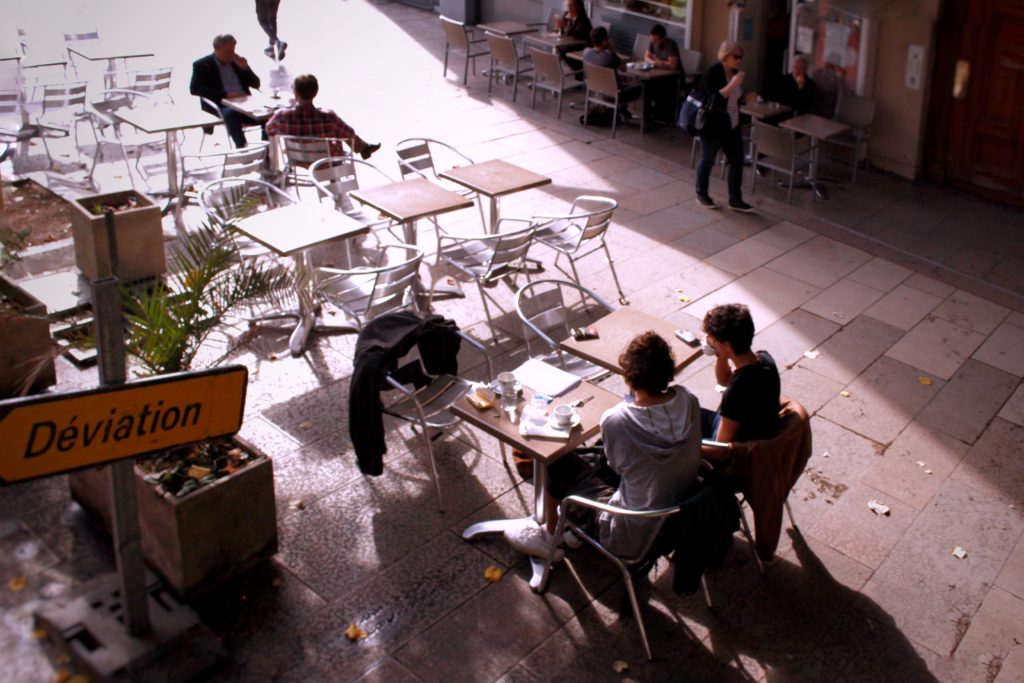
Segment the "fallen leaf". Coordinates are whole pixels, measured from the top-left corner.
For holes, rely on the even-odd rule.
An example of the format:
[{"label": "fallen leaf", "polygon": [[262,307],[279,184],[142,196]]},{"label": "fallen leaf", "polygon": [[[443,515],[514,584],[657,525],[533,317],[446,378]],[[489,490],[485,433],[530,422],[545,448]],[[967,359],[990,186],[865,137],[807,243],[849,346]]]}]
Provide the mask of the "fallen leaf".
[{"label": "fallen leaf", "polygon": [[919,460],[915,463],[920,467],[924,467],[926,466],[926,462],[921,460]]},{"label": "fallen leaf", "polygon": [[290,507],[295,510],[302,510],[306,508],[304,500],[300,499],[299,500],[293,501]]},{"label": "fallen leaf", "polygon": [[300,428],[304,430],[307,430],[313,427],[313,423],[308,421],[300,424]]},{"label": "fallen leaf", "polygon": [[503,578],[504,570],[497,566],[491,565],[486,568],[484,572],[484,577],[487,581],[492,583],[500,581]]},{"label": "fallen leaf", "polygon": [[629,669],[628,663],[622,660],[615,660],[612,664],[612,668],[615,673],[621,673]]},{"label": "fallen leaf", "polygon": [[890,516],[890,507],[876,500],[870,500],[867,505],[876,515],[885,516]]},{"label": "fallen leaf", "polygon": [[843,319],[845,316],[842,312],[836,311],[832,311],[832,316],[839,319]]},{"label": "fallen leaf", "polygon": [[933,470],[929,469],[923,469],[924,473],[928,475],[932,475],[933,474]]},{"label": "fallen leaf", "polygon": [[850,392],[845,390],[844,390],[840,392],[840,396],[846,398],[850,396]]},{"label": "fallen leaf", "polygon": [[680,302],[685,303],[689,302],[692,300],[690,296],[683,294],[681,294],[677,297]]},{"label": "fallen leaf", "polygon": [[70,679],[71,675],[68,671],[64,670],[57,670],[53,675],[51,679],[53,683],[66,683]]},{"label": "fallen leaf", "polygon": [[951,554],[958,559],[965,559],[967,555],[967,551],[963,548],[955,544],[951,549]]},{"label": "fallen leaf", "polygon": [[830,457],[830,453],[828,451],[824,451],[821,456],[827,458]]},{"label": "fallen leaf", "polygon": [[353,642],[367,637],[367,632],[360,628],[353,622],[345,631],[344,634],[347,639]]},{"label": "fallen leaf", "polygon": [[816,359],[820,355],[820,351],[816,350],[808,350],[803,353],[803,356],[809,359]]},{"label": "fallen leaf", "polygon": [[683,289],[679,288],[675,288],[674,292],[675,291],[677,294],[681,294],[685,291]]},{"label": "fallen leaf", "polygon": [[47,634],[45,630],[40,628],[32,629],[31,635],[33,639],[38,640],[43,640],[47,639]]},{"label": "fallen leaf", "polygon": [[928,386],[933,384],[933,380],[931,378],[924,376],[920,376],[918,379],[919,383],[922,385]]},{"label": "fallen leaf", "polygon": [[25,586],[25,580],[24,576],[15,576],[9,580],[8,587],[11,592],[19,592],[23,590]]}]

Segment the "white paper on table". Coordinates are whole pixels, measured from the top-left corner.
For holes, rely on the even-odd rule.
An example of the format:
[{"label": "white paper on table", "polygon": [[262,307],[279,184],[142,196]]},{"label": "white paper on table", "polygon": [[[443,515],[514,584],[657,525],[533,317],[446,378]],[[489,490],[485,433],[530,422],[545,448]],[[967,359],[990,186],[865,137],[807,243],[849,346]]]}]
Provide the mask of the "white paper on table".
[{"label": "white paper on table", "polygon": [[578,377],[538,359],[529,359],[513,371],[518,381],[536,392],[545,394],[551,397],[556,397],[580,385],[581,379]]},{"label": "white paper on table", "polygon": [[562,439],[568,439],[571,433],[572,429],[571,425],[564,429],[558,427],[554,425],[548,420],[538,423],[528,419],[521,419],[519,428],[520,434],[524,436],[533,436],[545,438]]}]

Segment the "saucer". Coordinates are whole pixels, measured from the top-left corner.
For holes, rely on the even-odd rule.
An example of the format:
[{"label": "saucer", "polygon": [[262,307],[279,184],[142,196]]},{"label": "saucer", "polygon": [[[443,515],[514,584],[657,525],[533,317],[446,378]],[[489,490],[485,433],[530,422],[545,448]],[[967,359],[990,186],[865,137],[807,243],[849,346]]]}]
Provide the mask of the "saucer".
[{"label": "saucer", "polygon": [[549,417],[547,424],[551,427],[563,431],[570,431],[581,423],[581,418],[578,413],[574,413],[568,427],[563,426],[557,423],[554,416]]},{"label": "saucer", "polygon": [[[496,380],[493,380],[488,386],[497,396],[501,396],[502,394],[500,383]],[[517,396],[522,393],[522,384],[517,381],[514,386],[515,386],[515,392]]]}]

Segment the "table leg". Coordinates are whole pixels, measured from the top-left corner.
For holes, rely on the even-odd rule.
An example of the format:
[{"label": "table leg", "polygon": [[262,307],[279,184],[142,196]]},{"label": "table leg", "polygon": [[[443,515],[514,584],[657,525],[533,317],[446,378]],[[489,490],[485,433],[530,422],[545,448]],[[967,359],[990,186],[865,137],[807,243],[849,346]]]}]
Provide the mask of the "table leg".
[{"label": "table leg", "polygon": [[497,233],[497,226],[499,215],[499,207],[500,197],[494,196],[489,198],[489,222],[488,231],[492,234]]},{"label": "table leg", "polygon": [[293,357],[301,356],[307,345],[309,336],[316,324],[312,290],[311,273],[311,260],[306,249],[300,254],[295,254],[294,259],[296,268],[297,284],[297,292],[299,306],[298,313],[298,321],[289,339],[289,349]]},{"label": "table leg", "polygon": [[185,228],[182,213],[183,198],[178,180],[177,157],[175,146],[175,132],[168,130],[165,134],[165,139],[168,180],[168,193],[173,203],[173,212],[175,227],[179,234],[184,234]]}]

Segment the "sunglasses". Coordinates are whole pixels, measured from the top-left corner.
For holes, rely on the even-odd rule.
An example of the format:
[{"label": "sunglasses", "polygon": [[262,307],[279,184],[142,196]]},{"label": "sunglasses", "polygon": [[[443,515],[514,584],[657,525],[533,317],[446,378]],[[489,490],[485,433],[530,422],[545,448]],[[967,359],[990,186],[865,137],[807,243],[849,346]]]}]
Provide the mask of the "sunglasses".
[{"label": "sunglasses", "polygon": [[742,54],[736,55],[738,54],[734,54],[732,55],[731,55],[734,59],[741,60],[743,59],[743,55]]}]

